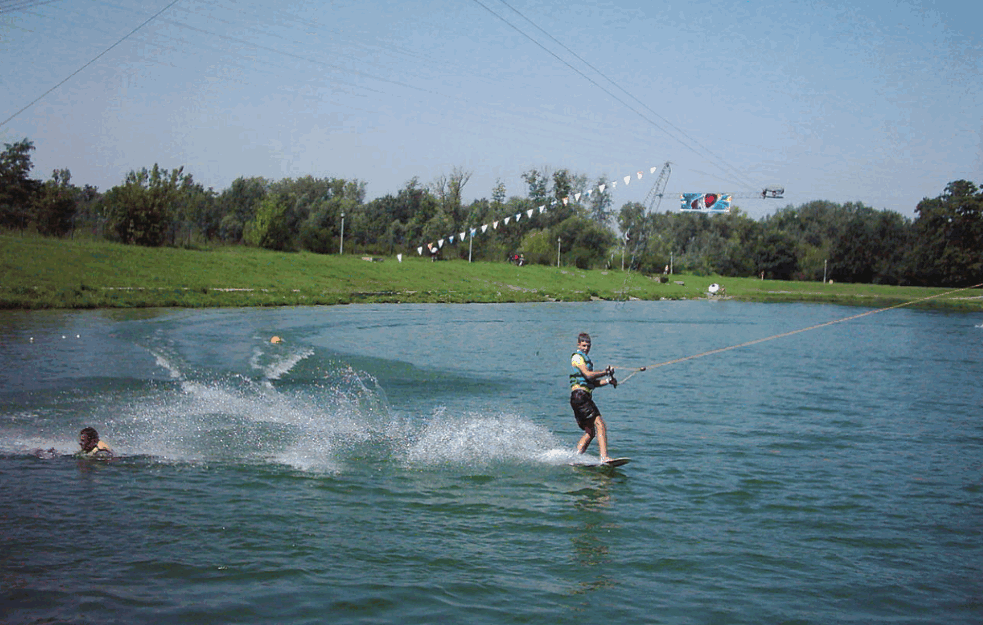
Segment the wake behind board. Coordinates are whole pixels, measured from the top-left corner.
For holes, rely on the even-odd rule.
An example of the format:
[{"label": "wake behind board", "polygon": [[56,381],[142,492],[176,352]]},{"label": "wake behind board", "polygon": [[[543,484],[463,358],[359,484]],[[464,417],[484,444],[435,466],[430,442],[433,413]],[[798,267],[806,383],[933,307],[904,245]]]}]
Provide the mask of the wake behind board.
[{"label": "wake behind board", "polygon": [[573,463],[573,466],[596,467],[616,467],[624,465],[630,462],[631,458],[623,457],[621,458],[614,458],[606,462]]}]

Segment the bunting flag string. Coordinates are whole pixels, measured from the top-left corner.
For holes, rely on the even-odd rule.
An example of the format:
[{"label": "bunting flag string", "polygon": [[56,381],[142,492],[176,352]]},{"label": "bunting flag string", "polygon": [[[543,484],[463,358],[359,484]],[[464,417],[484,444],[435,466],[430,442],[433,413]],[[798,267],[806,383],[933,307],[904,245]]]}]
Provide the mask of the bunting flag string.
[{"label": "bunting flag string", "polygon": [[[708,198],[701,198],[703,202],[693,202],[694,198],[690,197],[688,202],[684,200],[684,206],[690,210],[708,210],[712,205],[714,210],[722,210],[725,206],[729,209],[729,196],[713,194]],[[523,215],[521,211],[514,215],[458,233],[456,236],[459,243],[463,243],[469,236],[473,240],[478,232],[485,234],[490,226],[494,230],[498,230],[499,224],[508,225],[514,219],[517,224]],[[578,202],[585,197],[589,199],[595,192],[602,194],[608,189],[612,190],[616,189],[619,182],[629,185],[633,176],[629,174],[622,177],[573,194],[573,201]],[[541,215],[561,201],[564,206],[568,206],[572,197],[568,196],[560,199],[553,198],[547,203],[525,211],[527,218],[531,219],[536,211]],[[435,249],[442,249],[445,242],[452,246],[455,242],[455,235],[450,235],[417,248],[418,255],[422,255],[425,247],[431,254],[435,253]],[[643,169],[634,173],[634,179],[641,180],[644,175]],[[651,166],[648,171],[649,175],[655,174],[659,170],[659,166]],[[402,254],[397,257],[402,261]],[[709,203],[705,200],[713,198]]]}]

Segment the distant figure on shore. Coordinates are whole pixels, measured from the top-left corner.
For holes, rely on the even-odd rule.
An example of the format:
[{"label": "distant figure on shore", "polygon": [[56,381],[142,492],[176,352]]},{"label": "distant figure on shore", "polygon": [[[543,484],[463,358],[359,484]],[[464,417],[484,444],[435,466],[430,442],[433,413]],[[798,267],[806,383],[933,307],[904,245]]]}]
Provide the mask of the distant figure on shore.
[{"label": "distant figure on shore", "polygon": [[79,453],[80,456],[96,458],[107,458],[112,457],[113,453],[109,445],[103,441],[101,441],[97,432],[93,427],[86,427],[80,431],[80,444],[81,450]]}]

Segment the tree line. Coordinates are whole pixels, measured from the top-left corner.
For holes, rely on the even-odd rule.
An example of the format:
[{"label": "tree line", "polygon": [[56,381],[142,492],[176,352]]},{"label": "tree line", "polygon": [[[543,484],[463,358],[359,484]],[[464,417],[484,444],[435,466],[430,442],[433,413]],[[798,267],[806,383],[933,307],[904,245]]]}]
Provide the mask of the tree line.
[{"label": "tree line", "polygon": [[[509,196],[500,181],[488,197],[465,203],[461,195],[472,174],[459,168],[426,184],[413,177],[396,193],[367,201],[364,180],[306,176],[277,180],[242,176],[221,192],[205,188],[181,167],[170,171],[157,165],[129,172],[122,183],[102,193],[91,185],[75,186],[67,169],[55,170],[47,182],[31,179],[33,143],[26,139],[6,146],[0,157],[0,229],[35,230],[44,236],[85,236],[138,245],[201,248],[216,244],[255,246],[280,251],[339,252],[343,223],[345,252],[361,254],[415,253],[421,246],[476,229],[473,241],[443,245],[440,257],[502,262],[515,253],[523,253],[527,262],[593,268],[620,268],[623,257],[626,268],[656,274],[671,264],[674,271],[781,279],[968,287],[983,281],[983,190],[966,180],[951,181],[939,196],[920,201],[913,220],[891,210],[877,210],[859,203],[810,202],[797,207],[790,205],[756,221],[736,207],[726,214],[651,212],[641,203],[629,202],[616,211],[609,192],[597,192],[607,179],[594,180],[567,170],[532,169],[523,174],[526,194]],[[504,225],[517,214],[524,219]],[[499,227],[478,230],[495,222]]]}]

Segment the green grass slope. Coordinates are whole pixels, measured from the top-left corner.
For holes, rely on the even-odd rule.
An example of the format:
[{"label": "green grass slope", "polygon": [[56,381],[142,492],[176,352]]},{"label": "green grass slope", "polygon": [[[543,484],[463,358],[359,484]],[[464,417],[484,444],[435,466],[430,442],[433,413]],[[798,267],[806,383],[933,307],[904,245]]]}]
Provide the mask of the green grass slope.
[{"label": "green grass slope", "polygon": [[890,286],[766,281],[750,278],[730,278],[675,275],[666,283],[637,273],[537,266],[517,267],[503,263],[432,262],[420,257],[366,260],[361,257],[278,252],[242,247],[222,247],[207,251],[130,246],[98,241],[78,241],[0,234],[0,309],[127,307],[217,307],[343,304],[365,302],[513,302],[709,298],[707,287],[714,282],[725,286],[725,298],[769,302],[811,301],[882,307],[920,300],[917,305],[972,311],[983,311],[983,300],[978,289],[952,293],[948,290]]}]

